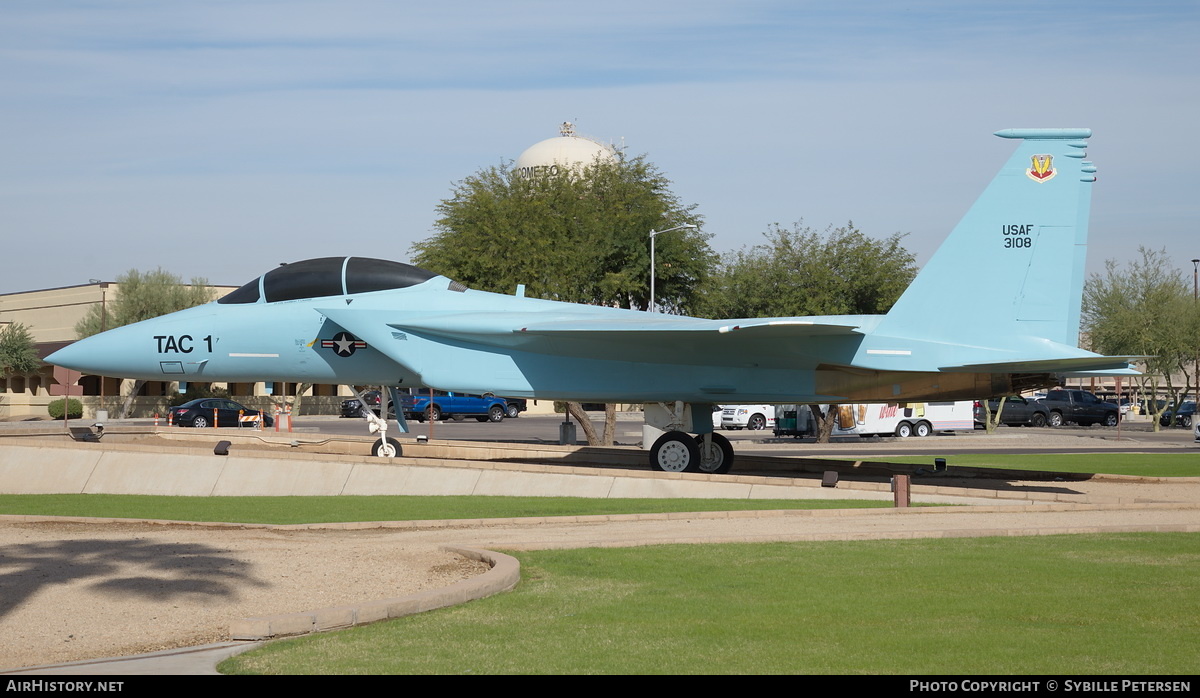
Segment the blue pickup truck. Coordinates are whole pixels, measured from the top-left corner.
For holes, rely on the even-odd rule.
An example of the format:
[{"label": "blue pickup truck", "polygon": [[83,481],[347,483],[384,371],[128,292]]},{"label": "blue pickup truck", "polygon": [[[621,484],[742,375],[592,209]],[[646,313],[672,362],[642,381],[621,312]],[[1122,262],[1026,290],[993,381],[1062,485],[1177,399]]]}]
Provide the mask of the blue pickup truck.
[{"label": "blue pickup truck", "polygon": [[465,417],[472,417],[481,422],[500,422],[506,417],[508,410],[507,402],[501,398],[440,391],[434,391],[431,403],[429,390],[422,390],[402,399],[405,418],[423,422],[427,419],[435,421],[449,419],[461,419]]}]

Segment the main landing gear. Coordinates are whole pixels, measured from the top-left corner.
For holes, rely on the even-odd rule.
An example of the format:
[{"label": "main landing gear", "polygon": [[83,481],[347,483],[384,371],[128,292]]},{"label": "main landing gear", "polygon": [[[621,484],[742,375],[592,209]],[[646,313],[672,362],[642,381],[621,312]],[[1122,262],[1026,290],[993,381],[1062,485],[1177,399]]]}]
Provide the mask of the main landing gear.
[{"label": "main landing gear", "polygon": [[[734,455],[732,445],[726,437],[711,430],[711,406],[661,403],[647,403],[645,409],[647,426],[667,430],[654,441],[649,453],[651,467],[662,472],[694,472],[714,474],[727,473],[733,465]],[[683,430],[689,423],[698,432],[694,437]],[[693,423],[692,415],[699,415],[709,423]]]}]

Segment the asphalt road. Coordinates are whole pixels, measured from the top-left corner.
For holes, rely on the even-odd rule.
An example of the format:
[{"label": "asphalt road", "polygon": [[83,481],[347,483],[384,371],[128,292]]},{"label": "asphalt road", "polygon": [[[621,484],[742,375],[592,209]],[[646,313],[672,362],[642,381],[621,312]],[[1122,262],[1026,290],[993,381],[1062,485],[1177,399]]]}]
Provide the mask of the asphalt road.
[{"label": "asphalt road", "polygon": [[[1099,426],[1085,427],[1069,426],[1057,428],[999,427],[992,436],[983,431],[951,432],[924,438],[835,437],[830,444],[816,444],[813,439],[777,438],[769,431],[725,430],[720,432],[730,440],[737,451],[750,451],[782,456],[844,455],[850,452],[874,455],[913,451],[926,453],[1099,452],[1153,450],[1157,452],[1196,452],[1200,447],[1194,440],[1191,429],[1170,428],[1153,433],[1149,422],[1129,422],[1113,428]],[[459,422],[446,421],[433,424],[433,439],[557,443],[562,415],[523,415],[516,419],[507,419],[499,423],[479,422],[469,418]],[[368,434],[365,420],[325,416],[297,417],[296,428],[302,432],[335,435],[364,435]],[[619,417],[616,441],[622,445],[636,445],[641,442],[641,414],[623,412]],[[410,435],[397,434],[393,421],[388,435],[403,439],[431,433],[429,423],[412,423]],[[598,430],[602,427],[603,413],[596,413],[591,416]],[[576,428],[582,444],[583,431]]]}]

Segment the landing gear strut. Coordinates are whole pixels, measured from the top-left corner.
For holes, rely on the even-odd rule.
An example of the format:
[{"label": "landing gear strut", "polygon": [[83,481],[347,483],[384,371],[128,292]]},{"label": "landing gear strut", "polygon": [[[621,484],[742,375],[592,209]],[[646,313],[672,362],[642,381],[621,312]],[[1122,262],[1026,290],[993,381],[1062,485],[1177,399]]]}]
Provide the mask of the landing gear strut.
[{"label": "landing gear strut", "polygon": [[380,415],[376,415],[368,404],[363,391],[359,391],[353,386],[349,386],[355,393],[362,408],[361,414],[367,420],[369,433],[380,435],[378,440],[372,445],[372,455],[385,458],[397,457],[401,455],[401,445],[396,439],[387,437],[388,424],[387,419],[389,404],[396,408],[396,417],[401,433],[408,433],[408,427],[402,411],[396,388],[384,386],[380,387]]}]

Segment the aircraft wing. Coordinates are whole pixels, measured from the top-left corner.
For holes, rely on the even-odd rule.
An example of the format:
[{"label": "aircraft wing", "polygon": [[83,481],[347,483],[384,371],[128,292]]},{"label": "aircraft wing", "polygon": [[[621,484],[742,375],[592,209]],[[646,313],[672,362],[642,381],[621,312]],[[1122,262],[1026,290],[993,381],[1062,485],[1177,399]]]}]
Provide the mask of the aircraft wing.
[{"label": "aircraft wing", "polygon": [[[616,334],[629,333],[634,336],[656,335],[666,337],[686,335],[691,342],[696,340],[695,333],[715,333],[719,334],[746,333],[759,339],[807,337],[854,334],[858,324],[831,324],[794,318],[758,319],[733,321],[684,318],[661,321],[655,316],[649,316],[655,319],[633,320],[622,318],[618,320],[597,319],[539,322],[520,328],[516,332],[548,336],[611,337]],[[671,318],[675,316],[659,316]]]},{"label": "aircraft wing", "polygon": [[[750,355],[772,363],[763,353],[775,353],[799,340],[822,337],[844,337],[857,334],[857,324],[814,321],[795,318],[773,318],[738,320],[710,320],[647,313],[644,318],[620,314],[558,314],[549,318],[544,312],[514,313],[424,313],[324,307],[319,312],[402,364],[406,364],[401,348],[391,340],[396,333],[417,335],[437,341],[444,340],[498,350],[508,349],[566,356],[612,358],[617,355],[626,360],[667,361],[713,364],[744,364]],[[779,353],[780,361],[789,353]]]}]

